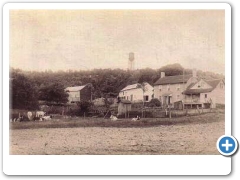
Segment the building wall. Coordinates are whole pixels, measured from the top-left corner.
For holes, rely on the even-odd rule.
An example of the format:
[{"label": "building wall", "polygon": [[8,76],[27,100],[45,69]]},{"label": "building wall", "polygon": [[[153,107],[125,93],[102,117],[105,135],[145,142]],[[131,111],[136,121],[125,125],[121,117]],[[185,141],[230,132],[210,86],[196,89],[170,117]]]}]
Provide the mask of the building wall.
[{"label": "building wall", "polygon": [[174,102],[182,100],[185,97],[182,94],[182,93],[185,89],[186,83],[184,84],[180,84],[181,83],[177,84],[173,84],[163,85],[158,85],[154,86],[154,98],[156,98],[160,100],[162,102],[164,102],[163,95],[167,93],[171,93],[172,95],[170,99],[170,103],[174,103]]},{"label": "building wall", "polygon": [[211,86],[207,84],[204,80],[201,79],[198,83],[194,85],[191,89],[206,89],[213,88]]},{"label": "building wall", "polygon": [[87,86],[85,87],[79,91],[75,91],[67,92],[69,95],[68,99],[70,104],[72,102],[86,101],[90,101],[91,99],[91,87],[89,86]]},{"label": "building wall", "polygon": [[155,85],[154,88],[154,98],[156,98],[160,100],[160,101],[164,103],[164,100],[163,95],[171,92],[172,95],[170,99],[170,103],[173,103],[177,101],[184,100],[186,96],[181,93],[192,83],[198,82],[196,77],[192,77],[185,83],[172,84],[162,85]]},{"label": "building wall", "polygon": [[[199,100],[200,103],[212,103],[212,108],[215,108],[216,106],[216,104],[225,104],[225,86],[223,82],[220,82],[213,91],[205,93],[200,93]],[[193,97],[190,95],[186,95],[185,100],[193,101],[194,100],[194,96],[198,96],[197,95],[193,95]],[[200,88],[202,89],[206,89],[210,87],[209,85],[205,84]],[[198,87],[194,87],[191,89],[199,89]]]},{"label": "building wall", "polygon": [[[206,93],[201,93],[201,102],[212,102],[212,108],[215,108],[216,106],[216,104],[225,104],[225,86],[223,82],[220,82],[212,92]],[[208,96],[207,97],[207,98],[204,97]]]},{"label": "building wall", "polygon": [[152,98],[153,92],[153,88],[150,86],[147,91],[143,93],[143,90],[141,88],[126,90],[127,91],[122,91],[119,93],[119,97],[125,99],[129,100],[133,102],[142,101],[143,99],[143,95],[146,96],[148,96],[148,100],[149,102]]},{"label": "building wall", "polygon": [[221,81],[217,86],[212,92],[216,98],[216,103],[221,104],[225,104],[225,84]]},{"label": "building wall", "polygon": [[118,106],[118,115],[121,115],[127,113],[131,111],[131,104],[129,104],[119,103]]},{"label": "building wall", "polygon": [[91,95],[92,91],[91,93],[91,87],[89,86],[85,86],[82,90],[81,88],[80,95],[80,101],[90,101],[91,99]]},{"label": "building wall", "polygon": [[69,95],[68,100],[71,104],[72,101],[77,102],[75,101],[80,101],[80,92],[78,91],[73,91],[75,92],[71,91],[73,92],[68,92]]},{"label": "building wall", "polygon": [[124,91],[122,91],[119,93],[119,97],[125,99],[132,101],[139,101],[143,100],[143,90],[140,88],[136,88],[138,89],[132,89]]}]

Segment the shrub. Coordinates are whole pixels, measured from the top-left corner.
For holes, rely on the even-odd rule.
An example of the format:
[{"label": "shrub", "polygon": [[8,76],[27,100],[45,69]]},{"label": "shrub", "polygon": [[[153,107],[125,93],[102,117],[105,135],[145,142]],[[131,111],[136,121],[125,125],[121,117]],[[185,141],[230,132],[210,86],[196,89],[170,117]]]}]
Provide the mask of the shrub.
[{"label": "shrub", "polygon": [[151,99],[151,101],[147,103],[146,102],[146,106],[151,107],[160,107],[161,106],[161,102],[156,98],[152,98],[154,99]]},{"label": "shrub", "polygon": [[83,115],[84,113],[88,113],[89,112],[91,107],[91,106],[94,104],[88,101],[81,101],[77,103],[77,104],[79,108],[78,112],[77,110],[78,115]]}]

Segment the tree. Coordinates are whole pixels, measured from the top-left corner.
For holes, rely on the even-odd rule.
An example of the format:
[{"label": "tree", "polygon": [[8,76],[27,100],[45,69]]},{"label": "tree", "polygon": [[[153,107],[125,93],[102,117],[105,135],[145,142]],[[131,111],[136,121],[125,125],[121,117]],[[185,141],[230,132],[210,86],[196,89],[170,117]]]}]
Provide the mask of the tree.
[{"label": "tree", "polygon": [[43,100],[49,102],[54,102],[58,104],[60,103],[64,103],[68,102],[68,96],[69,96],[67,92],[65,92],[64,87],[62,84],[56,83],[52,83],[54,84],[51,84],[41,88],[39,91],[39,100]]},{"label": "tree", "polygon": [[80,109],[80,114],[86,113],[89,112],[90,109],[93,104],[91,102],[87,101],[81,101],[77,103],[77,104]]},{"label": "tree", "polygon": [[10,108],[17,109],[24,109],[33,110],[38,108],[38,93],[36,85],[26,77],[22,74],[18,73],[14,73],[11,75],[10,82]]},{"label": "tree", "polygon": [[156,98],[155,98],[151,99],[151,101],[146,105],[149,107],[160,107],[161,106],[161,102]]}]

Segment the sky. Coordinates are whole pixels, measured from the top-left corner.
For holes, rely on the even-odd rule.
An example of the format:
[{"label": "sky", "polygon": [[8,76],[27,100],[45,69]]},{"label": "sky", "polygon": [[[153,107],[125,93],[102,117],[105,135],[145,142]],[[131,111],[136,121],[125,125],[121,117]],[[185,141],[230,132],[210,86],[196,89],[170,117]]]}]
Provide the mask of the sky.
[{"label": "sky", "polygon": [[225,74],[225,15],[224,10],[10,10],[10,66],[16,68],[27,70],[41,71],[50,70],[54,71],[63,70],[88,70],[98,68],[115,68],[128,69],[128,54],[133,51],[135,58],[135,68],[150,68],[157,69],[168,64],[179,63],[185,68],[194,68],[205,71],[211,71],[217,73]]}]

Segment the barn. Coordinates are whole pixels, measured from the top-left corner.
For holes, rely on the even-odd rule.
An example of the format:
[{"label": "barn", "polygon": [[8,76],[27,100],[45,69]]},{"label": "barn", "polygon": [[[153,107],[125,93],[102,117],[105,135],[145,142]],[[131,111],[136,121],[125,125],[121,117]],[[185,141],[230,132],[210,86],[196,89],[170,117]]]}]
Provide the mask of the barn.
[{"label": "barn", "polygon": [[80,86],[67,87],[65,90],[69,95],[68,99],[68,103],[76,103],[82,101],[92,101],[92,85],[93,84],[89,83],[88,84]]}]

